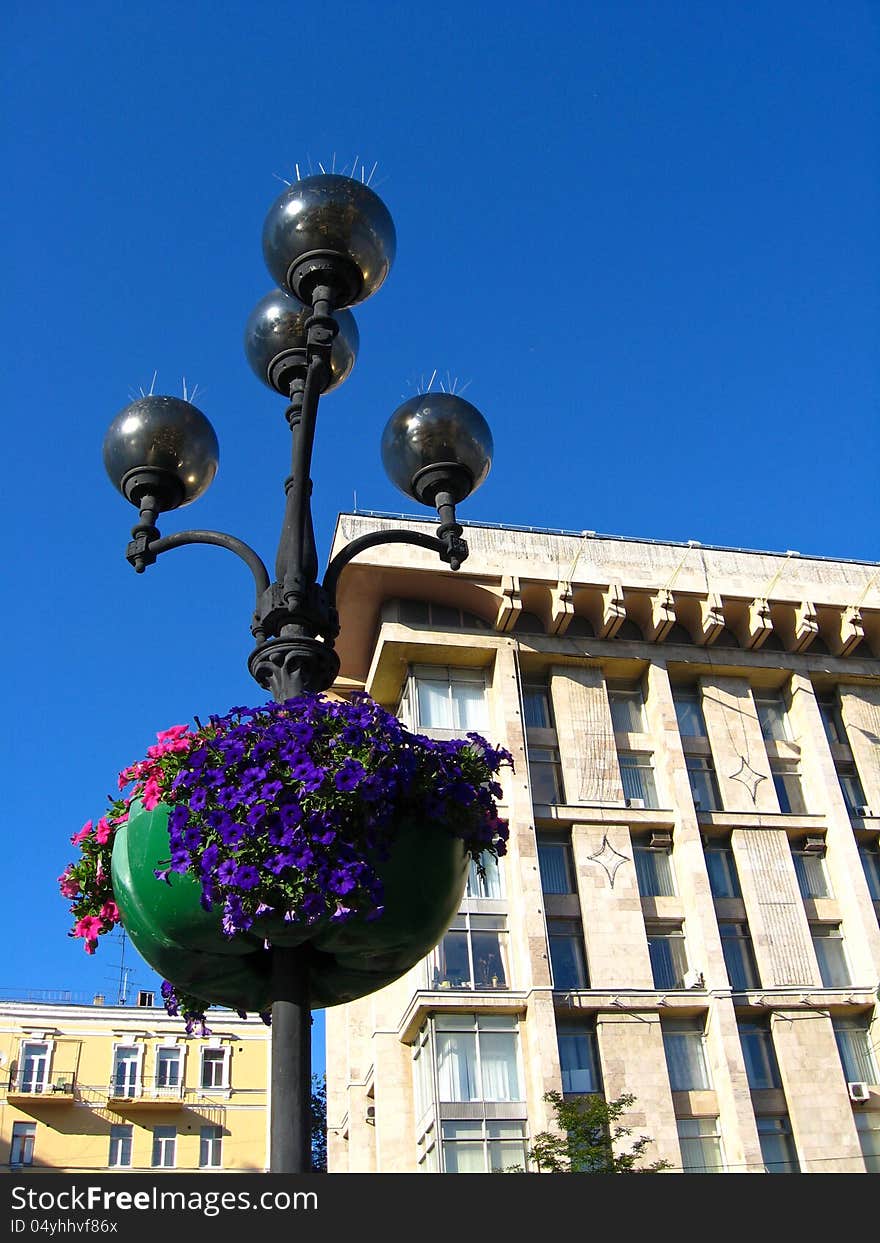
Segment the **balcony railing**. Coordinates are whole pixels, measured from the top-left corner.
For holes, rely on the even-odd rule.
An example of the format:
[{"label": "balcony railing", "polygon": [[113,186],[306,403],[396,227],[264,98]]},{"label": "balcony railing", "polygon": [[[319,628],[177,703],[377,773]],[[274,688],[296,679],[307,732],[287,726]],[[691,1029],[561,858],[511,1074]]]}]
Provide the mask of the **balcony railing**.
[{"label": "balcony railing", "polygon": [[182,1103],[186,1092],[182,1082],[170,1083],[164,1078],[142,1077],[134,1082],[113,1077],[109,1085],[107,1093],[108,1099],[115,1101],[124,1101],[132,1105],[157,1106],[167,1106]]},{"label": "balcony railing", "polygon": [[51,1076],[39,1078],[25,1072],[19,1072],[10,1076],[7,1087],[7,1099],[19,1098],[30,1099],[38,1098],[46,1102],[72,1100],[76,1092],[76,1080],[74,1072],[59,1072]]}]

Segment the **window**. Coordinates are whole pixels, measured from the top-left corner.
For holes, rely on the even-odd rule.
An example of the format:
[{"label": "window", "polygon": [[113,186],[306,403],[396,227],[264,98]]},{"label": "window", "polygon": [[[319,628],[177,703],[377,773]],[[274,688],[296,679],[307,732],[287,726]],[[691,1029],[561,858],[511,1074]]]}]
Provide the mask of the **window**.
[{"label": "window", "polygon": [[803,796],[797,762],[786,760],[770,759],[770,765],[771,773],[781,812],[789,814],[805,814],[806,808]]},{"label": "window", "polygon": [[869,1024],[867,1019],[856,1017],[834,1017],[832,1023],[846,1082],[863,1082],[876,1085],[880,1081],[871,1041]]},{"label": "window", "polygon": [[791,733],[788,721],[785,699],[781,692],[760,691],[754,693],[754,700],[763,737],[768,741],[780,741],[787,742],[791,740]]},{"label": "window", "polygon": [[714,898],[741,898],[741,893],[733,851],[729,844],[712,842],[705,847],[705,857],[711,893]]},{"label": "window", "polygon": [[429,1024],[424,1024],[413,1046],[413,1058],[414,1090],[416,1120],[421,1119],[433,1103],[432,1067]]},{"label": "window", "polygon": [[9,1159],[10,1166],[32,1165],[33,1163],[36,1128],[36,1123],[26,1122],[13,1122],[12,1135]]},{"label": "window", "polygon": [[22,1045],[21,1052],[21,1064],[19,1074],[19,1089],[25,1093],[43,1093],[48,1089],[49,1059],[49,1045],[45,1042],[27,1042]]},{"label": "window", "polygon": [[139,1094],[139,1077],[140,1061],[139,1050],[137,1046],[117,1046],[114,1051],[113,1081],[111,1091],[116,1098],[133,1098]]},{"label": "window", "polygon": [[848,812],[851,817],[859,817],[864,813],[860,810],[867,804],[864,793],[854,762],[842,762],[837,764],[836,769],[839,783]]},{"label": "window", "polygon": [[675,896],[675,891],[671,860],[671,850],[670,846],[653,844],[656,834],[640,837],[633,837],[633,854],[639,891],[641,897],[662,896]]},{"label": "window", "polygon": [[787,1115],[759,1116],[756,1121],[762,1155],[766,1173],[800,1173],[800,1168],[789,1119]]},{"label": "window", "polygon": [[153,1130],[152,1161],[152,1167],[173,1168],[175,1164],[176,1146],[176,1128],[172,1126],[155,1126]]},{"label": "window", "polygon": [[642,632],[637,623],[630,618],[626,618],[620,625],[615,632],[613,637],[622,640],[642,641],[643,637]]},{"label": "window", "polygon": [[436,988],[463,988],[487,990],[508,989],[506,916],[500,915],[485,915],[465,913],[457,915],[442,941],[431,954],[431,987]]},{"label": "window", "polygon": [[848,740],[846,730],[842,718],[839,701],[836,692],[831,691],[817,694],[817,702],[822,720],[829,743],[834,744],[846,744]]},{"label": "window", "polygon": [[663,642],[682,644],[693,644],[693,639],[689,631],[680,623],[676,622],[667,633]]},{"label": "window", "polygon": [[876,1112],[860,1112],[855,1115],[855,1122],[861,1149],[867,1172],[880,1173],[880,1115]]},{"label": "window", "polygon": [[760,984],[747,923],[731,921],[719,921],[719,928],[724,959],[731,988],[736,991],[758,988]]},{"label": "window", "polygon": [[681,925],[658,924],[646,924],[647,940],[655,988],[665,990],[680,989],[684,988],[684,977],[688,967],[683,930]]},{"label": "window", "polygon": [[536,634],[545,634],[545,628],[543,622],[536,614],[521,610],[512,629],[514,633]]},{"label": "window", "polygon": [[523,687],[523,697],[524,723],[527,728],[550,729],[554,728],[554,724],[550,698],[548,687],[542,683],[525,683]]},{"label": "window", "polygon": [[525,1138],[525,1124],[521,1121],[465,1120],[451,1120],[442,1122],[442,1142],[444,1171],[450,1173],[490,1173],[512,1168],[527,1170],[527,1158]]},{"label": "window", "polygon": [[559,752],[556,748],[528,745],[528,764],[533,804],[558,804],[564,802]]},{"label": "window", "polygon": [[479,862],[482,864],[483,872],[481,876],[476,860],[471,860],[466,890],[466,896],[470,898],[479,898],[498,899],[502,898],[501,876],[498,858],[489,852],[485,851],[481,853]]},{"label": "window", "polygon": [[[390,602],[391,606],[389,612],[394,615],[396,603],[396,614],[402,624],[411,626],[430,625],[437,629],[467,628],[472,629],[488,629],[488,624],[482,619],[467,611],[451,606],[418,600],[401,599],[395,602]],[[383,608],[383,620],[387,618]]]},{"label": "window", "polygon": [[778,1089],[782,1087],[771,1031],[768,1024],[759,1020],[750,1021],[742,1020],[738,1026],[749,1086],[752,1091],[772,1089]]},{"label": "window", "polygon": [[685,759],[695,810],[701,812],[721,810],[721,803],[713,762],[709,757],[692,755],[686,755]]},{"label": "window", "polygon": [[446,1014],[436,1018],[437,1063],[439,1096],[440,1102],[503,1101],[519,1101],[523,1099],[519,1081],[516,1019],[507,1016]]},{"label": "window", "polygon": [[417,1139],[417,1165],[419,1173],[439,1173],[439,1165],[438,1146],[436,1140],[436,1128],[433,1119]]},{"label": "window", "polygon": [[538,859],[543,893],[547,895],[558,894],[570,894],[575,892],[573,863],[570,840],[541,835],[537,839]]},{"label": "window", "polygon": [[108,1167],[132,1167],[132,1144],[133,1126],[129,1124],[112,1124],[110,1132]]},{"label": "window", "polygon": [[831,896],[823,853],[798,847],[797,843],[792,843],[792,857],[801,896],[805,899],[827,898]]},{"label": "window", "polygon": [[704,1031],[702,1023],[687,1021],[662,1024],[663,1040],[671,1091],[686,1091],[708,1089],[711,1085],[705,1055]]},{"label": "window", "polygon": [[580,921],[571,919],[547,919],[548,938],[554,989],[561,991],[584,989],[589,987],[583,939]]},{"label": "window", "polygon": [[557,1027],[557,1037],[561,1071],[563,1093],[570,1094],[597,1093],[601,1091],[594,1029],[583,1024],[559,1023]]},{"label": "window", "polygon": [[588,618],[580,615],[575,615],[571,620],[565,632],[567,637],[595,637],[595,631],[594,627]]},{"label": "window", "polygon": [[821,980],[824,987],[848,987],[850,983],[850,975],[844,952],[843,938],[838,924],[810,923],[810,931],[819,966]]},{"label": "window", "polygon": [[683,1172],[688,1173],[717,1173],[723,1171],[723,1163],[718,1118],[703,1117],[691,1119],[678,1119],[677,1125]]},{"label": "window", "polygon": [[623,792],[628,804],[632,805],[633,800],[640,801],[646,807],[655,808],[659,806],[655,786],[651,753],[619,751],[618,756]]},{"label": "window", "polygon": [[200,1127],[200,1145],[199,1164],[200,1168],[220,1168],[222,1164],[222,1127],[215,1125],[209,1125]]},{"label": "window", "polygon": [[880,901],[880,848],[877,844],[859,843],[859,852],[870,895],[873,901]]},{"label": "window", "polygon": [[158,1091],[170,1094],[177,1094],[181,1083],[181,1050],[176,1047],[172,1048],[168,1047],[157,1049],[156,1060],[156,1086]]},{"label": "window", "polygon": [[202,1048],[201,1085],[202,1089],[226,1087],[226,1050],[217,1048]]},{"label": "window", "polygon": [[679,732],[682,737],[693,737],[702,738],[706,737],[706,730],[705,721],[702,710],[702,700],[701,693],[697,690],[674,690],[674,700]]},{"label": "window", "polygon": [[625,683],[608,682],[607,689],[614,733],[646,733],[643,692],[639,686]]},{"label": "window", "polygon": [[484,729],[488,723],[485,693],[485,679],[482,670],[459,669],[425,666],[415,666],[415,697],[418,727],[455,730],[463,732]]}]

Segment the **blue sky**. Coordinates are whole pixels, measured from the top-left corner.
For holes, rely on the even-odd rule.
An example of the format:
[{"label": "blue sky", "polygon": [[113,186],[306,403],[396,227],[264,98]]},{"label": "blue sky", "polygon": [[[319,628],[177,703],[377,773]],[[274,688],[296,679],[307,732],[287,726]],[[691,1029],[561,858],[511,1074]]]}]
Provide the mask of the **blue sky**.
[{"label": "blue sky", "polygon": [[[880,269],[878,130],[879,8],[869,3],[507,3],[420,5],[375,0],[332,7],[196,3],[8,5],[1,56],[5,227],[2,235],[6,540],[4,591],[6,965],[0,973],[0,997],[31,988],[116,993],[120,953],[106,942],[92,960],[66,936],[68,917],[54,880],[73,853],[68,837],[99,811],[120,767],[141,756],[158,729],[262,696],[248,676],[250,579],[236,560],[213,548],[175,552],[138,578],[122,557],[134,513],[106,482],[100,457],[104,429],[141,385],[179,395],[184,376],[221,439],[221,472],[198,507],[165,517],[163,533],[191,525],[231,530],[273,560],[289,453],[282,401],[253,378],[240,348],[247,313],[272,284],[261,257],[262,218],[295,166],[361,157],[397,223],[398,259],[385,287],[357,312],[362,351],[351,380],[322,404],[314,466],[316,530],[324,556],[339,509],[414,510],[382,473],[378,444],[387,416],[435,369],[458,379],[493,427],[497,457],[488,482],[462,510],[462,518],[876,560]],[[134,988],[152,980],[128,952]]]}]

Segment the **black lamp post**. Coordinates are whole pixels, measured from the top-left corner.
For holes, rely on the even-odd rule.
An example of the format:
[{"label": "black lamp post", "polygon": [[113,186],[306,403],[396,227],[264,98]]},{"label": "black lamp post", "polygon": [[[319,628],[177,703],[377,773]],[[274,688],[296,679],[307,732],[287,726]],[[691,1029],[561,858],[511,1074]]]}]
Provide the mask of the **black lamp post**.
[{"label": "black lamp post", "polygon": [[[264,258],[278,286],[257,304],[246,323],[245,353],[258,377],[289,401],[285,414],[292,433],[292,463],[273,582],[259,554],[234,536],[210,530],[189,530],[162,537],[155,524],[159,514],[194,502],[214,480],[219,460],[218,441],[209,420],[189,402],[165,396],[144,396],[114,418],[104,441],[104,462],[112,482],[140,512],[125,556],[139,574],[168,549],[198,543],[224,546],[244,560],[252,572],[257,597],[250,628],[256,642],[248,660],[250,674],[277,702],[330,687],[338,673],[336,587],[344,565],[366,548],[384,543],[409,543],[435,551],[455,571],[469,554],[455,510],[487,477],[493,449],[489,426],[476,408],[453,393],[427,393],[408,400],[392,414],[382,437],[382,460],[392,482],[409,496],[439,512],[437,536],[402,530],[381,531],[352,541],[332,559],[320,584],[311,510],[310,465],[320,396],[343,382],[353,369],[359,337],[350,307],[373,295],[388,274],[395,254],[395,228],[385,205],[369,187],[351,178],[325,173],[291,185],[270,208],[263,230]],[[271,1172],[300,1173],[310,1170],[310,1012],[308,948],[274,948],[272,954]]]}]

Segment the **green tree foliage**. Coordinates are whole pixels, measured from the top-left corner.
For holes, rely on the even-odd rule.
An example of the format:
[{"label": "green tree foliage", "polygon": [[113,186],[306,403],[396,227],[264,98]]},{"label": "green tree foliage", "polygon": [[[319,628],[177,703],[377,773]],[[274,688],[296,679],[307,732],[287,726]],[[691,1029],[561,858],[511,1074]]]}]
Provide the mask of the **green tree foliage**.
[{"label": "green tree foliage", "polygon": [[646,1165],[641,1164],[645,1150],[653,1141],[645,1135],[630,1141],[631,1128],[621,1125],[618,1119],[634,1104],[635,1096],[625,1093],[614,1100],[606,1101],[601,1096],[588,1096],[565,1099],[559,1092],[550,1091],[544,1097],[552,1106],[559,1132],[544,1131],[536,1135],[529,1151],[530,1165],[536,1172],[567,1173],[651,1173],[669,1168],[669,1161],[658,1160]]},{"label": "green tree foliage", "polygon": [[312,1172],[327,1173],[327,1129],[326,1076],[312,1075],[311,1106],[311,1158]]}]

